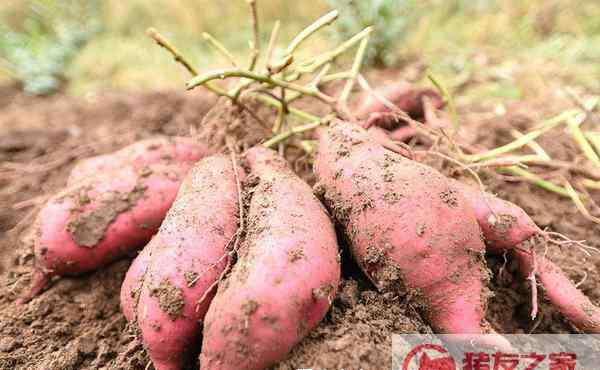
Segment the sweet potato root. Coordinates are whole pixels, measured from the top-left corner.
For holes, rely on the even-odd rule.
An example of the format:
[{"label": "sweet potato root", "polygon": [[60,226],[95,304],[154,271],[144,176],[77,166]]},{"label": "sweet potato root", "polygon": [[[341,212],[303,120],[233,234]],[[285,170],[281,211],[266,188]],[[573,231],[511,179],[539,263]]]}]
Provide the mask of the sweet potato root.
[{"label": "sweet potato root", "polygon": [[239,251],[239,259],[227,280],[221,285],[206,315],[200,363],[203,370],[218,369],[262,369],[282,360],[295,344],[299,342],[325,315],[335,294],[340,276],[340,269],[336,236],[330,220],[323,207],[313,194],[309,186],[296,176],[282,159],[275,152],[262,148],[253,148],[248,151],[246,157],[253,178],[258,182],[252,191],[246,235]]},{"label": "sweet potato root", "polygon": [[180,190],[159,231],[132,265],[123,284],[121,296],[122,307],[126,317],[140,329],[142,339],[156,370],[182,369],[185,363],[198,347],[194,344],[199,338],[202,321],[214,294],[211,290],[223,272],[228,262],[227,246],[233,238],[238,226],[238,199],[237,184],[231,159],[221,154],[204,159],[191,169]]},{"label": "sweet potato root", "polygon": [[40,292],[47,284],[51,277],[59,275],[75,275],[93,270],[135,251],[147,243],[158,228],[175,197],[182,180],[190,166],[183,164],[170,166],[155,164],[138,170],[130,166],[79,182],[51,198],[40,211],[34,226],[34,247],[35,261],[32,288],[19,302],[24,303]]},{"label": "sweet potato root", "polygon": [[[439,333],[466,334],[465,340],[473,339],[476,335],[492,331],[484,318],[486,308],[488,272],[483,255],[485,249],[473,210],[449,180],[433,169],[386,150],[359,127],[342,122],[334,122],[329,129],[321,131],[315,165],[318,184],[316,188],[344,231],[354,256],[365,273],[380,290],[404,288],[417,298],[433,328]],[[496,336],[486,345],[496,345],[506,348],[509,344],[500,336]]]},{"label": "sweet potato root", "polygon": [[[552,304],[558,308],[560,312],[578,328],[587,333],[600,334],[600,309],[596,306],[579,290],[575,286],[558,266],[543,256],[532,253],[534,246],[526,246],[532,242],[535,236],[543,236],[544,234],[523,209],[514,204],[470,186],[455,181],[455,185],[465,197],[475,211],[478,222],[488,245],[488,249],[496,253],[508,251],[519,261],[522,276],[529,277],[532,273],[539,278],[539,282],[545,288],[545,295]],[[530,247],[524,250],[523,246]]]},{"label": "sweet potato root", "polygon": [[194,163],[208,154],[208,150],[206,146],[189,137],[158,137],[149,139],[142,140],[121,149],[113,153],[101,155],[90,158],[84,159],[76,164],[73,168],[68,179],[68,184],[74,184],[79,181],[84,181],[89,178],[104,173],[113,171],[125,166],[132,166],[138,170],[146,166],[157,163],[168,164]]}]

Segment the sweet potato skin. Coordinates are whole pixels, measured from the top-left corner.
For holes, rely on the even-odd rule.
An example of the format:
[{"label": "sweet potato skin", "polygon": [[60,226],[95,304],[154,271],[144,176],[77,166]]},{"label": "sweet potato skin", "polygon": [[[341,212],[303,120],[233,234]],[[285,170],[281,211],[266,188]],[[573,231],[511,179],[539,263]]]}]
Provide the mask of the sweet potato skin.
[{"label": "sweet potato skin", "polygon": [[[600,334],[600,309],[591,302],[572,282],[562,270],[562,269],[543,256],[535,255],[535,273],[541,284],[545,289],[545,295],[550,302],[576,327],[586,333],[593,334]],[[516,249],[513,253],[519,262],[521,273],[526,276],[534,272],[534,260],[531,254]]]},{"label": "sweet potato skin", "polygon": [[543,234],[542,230],[534,223],[524,210],[514,204],[482,191],[477,187],[467,185],[455,180],[451,180],[453,184],[462,194],[473,209],[477,220],[489,249],[495,252],[500,252],[506,249],[511,249],[534,236]]},{"label": "sweet potato skin", "polygon": [[159,231],[132,265],[122,288],[122,304],[125,315],[140,329],[142,339],[156,370],[182,369],[185,363],[199,346],[194,345],[199,338],[202,321],[214,294],[211,290],[228,263],[229,255],[226,249],[238,228],[238,197],[236,179],[231,159],[223,155],[215,155],[204,159],[191,169],[180,190]]},{"label": "sweet potato skin", "polygon": [[[431,101],[434,107],[440,108],[444,105],[441,97],[438,93],[431,89],[421,89],[413,87],[409,82],[402,81],[385,86],[378,90],[377,92],[406,113],[413,119],[421,119],[424,115],[423,97],[428,97]],[[354,112],[355,116],[360,119],[367,119],[370,114],[390,112],[390,109],[386,107],[383,103],[371,94],[366,91],[360,100],[361,102]]]},{"label": "sweet potato skin", "polygon": [[189,137],[166,137],[162,136],[138,141],[115,152],[84,159],[77,163],[73,168],[68,179],[68,184],[70,185],[104,173],[113,171],[125,166],[132,166],[138,170],[149,165],[162,163],[163,164],[193,164],[210,153],[206,146]]},{"label": "sweet potato skin", "polygon": [[336,236],[330,220],[323,207],[313,194],[309,186],[296,176],[275,152],[261,148],[252,148],[245,157],[251,171],[249,177],[257,180],[250,203],[246,237],[239,250],[239,258],[228,279],[221,285],[206,315],[200,363],[202,369],[263,369],[283,359],[295,344],[322,319],[329,307],[338,285],[340,273]]},{"label": "sweet potato skin", "polygon": [[137,319],[137,307],[139,296],[144,280],[146,272],[152,260],[151,248],[147,245],[138,255],[133,261],[126,274],[120,290],[120,299],[121,309],[127,321],[131,323],[135,322]]},{"label": "sweet potato skin", "polygon": [[188,169],[186,165],[168,166],[155,164],[138,171],[131,166],[104,174],[106,177],[94,177],[70,187],[50,199],[40,211],[34,224],[35,236],[34,240],[35,270],[31,290],[19,302],[24,303],[42,290],[53,275],[75,275],[91,271],[134,252],[148,242],[156,231],[174,200],[182,180]]},{"label": "sweet potato skin", "polygon": [[326,130],[320,131],[318,152],[315,162],[315,171],[318,180],[317,191],[323,195],[324,201],[344,230],[354,256],[361,267],[378,288],[385,289],[403,286],[422,298],[426,314],[433,328],[440,333],[477,334],[486,332],[484,317],[486,302],[488,273],[483,259],[484,247],[474,213],[457,189],[435,170],[387,151],[373,140],[364,129],[342,122],[335,122]]},{"label": "sweet potato skin", "polygon": [[482,230],[490,251],[497,253],[509,252],[518,260],[521,274],[526,278],[534,273],[545,290],[545,297],[569,320],[578,328],[587,333],[600,334],[600,309],[591,302],[569,279],[562,269],[542,255],[529,253],[516,247],[526,246],[536,235],[540,237],[544,234],[523,209],[512,203],[499,198],[474,187],[455,181],[455,185],[462,193],[475,211],[478,222]]}]

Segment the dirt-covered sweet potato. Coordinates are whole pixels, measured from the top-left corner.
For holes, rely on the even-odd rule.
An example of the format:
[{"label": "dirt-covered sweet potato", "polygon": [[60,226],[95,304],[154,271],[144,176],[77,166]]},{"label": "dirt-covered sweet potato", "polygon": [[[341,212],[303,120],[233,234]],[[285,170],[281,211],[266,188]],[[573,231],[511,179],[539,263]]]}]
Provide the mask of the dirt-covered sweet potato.
[{"label": "dirt-covered sweet potato", "polygon": [[198,143],[195,139],[188,137],[168,137],[162,136],[138,141],[115,152],[84,159],[77,163],[73,168],[68,179],[68,184],[73,184],[79,181],[84,181],[90,177],[94,177],[130,165],[137,169],[141,169],[145,166],[158,163],[167,164],[179,164],[183,163],[192,164],[207,155],[209,151],[205,145]]},{"label": "dirt-covered sweet potato", "polygon": [[545,291],[545,297],[568,319],[583,332],[600,334],[600,309],[591,302],[569,279],[561,269],[543,255],[531,253],[536,235],[543,239],[544,233],[522,209],[514,204],[482,191],[478,188],[454,181],[456,187],[465,197],[475,211],[476,217],[481,228],[489,250],[496,253],[510,252],[519,262],[521,273],[524,277],[528,277],[534,272]]},{"label": "dirt-covered sweet potato", "polygon": [[[485,248],[473,210],[453,184],[434,169],[386,150],[363,129],[358,126],[338,121],[319,133],[318,153],[315,160],[315,171],[318,181],[316,188],[344,231],[356,260],[367,275],[379,289],[405,289],[418,302],[433,328],[440,333],[465,334],[464,340],[476,339],[476,335],[492,331],[485,319],[488,273],[483,256]],[[503,337],[497,336],[485,343],[505,347],[509,346]]]},{"label": "dirt-covered sweet potato", "polygon": [[514,204],[483,191],[477,187],[467,185],[455,180],[450,180],[453,184],[462,194],[473,209],[477,220],[489,249],[496,252],[512,248],[536,235],[543,235],[542,231],[531,219],[524,210]]},{"label": "dirt-covered sweet potato", "polygon": [[129,166],[80,182],[53,196],[41,209],[34,224],[34,251],[35,257],[33,279],[31,289],[19,302],[26,302],[41,291],[53,276],[62,275],[74,275],[91,271],[134,252],[148,242],[157,230],[175,198],[183,178],[189,169],[188,165],[167,165],[155,164],[138,169]]},{"label": "dirt-covered sweet potato", "polygon": [[192,354],[197,353],[202,321],[214,294],[211,290],[223,272],[228,262],[228,247],[238,229],[238,197],[236,177],[231,159],[223,155],[215,155],[201,160],[188,174],[173,204],[159,230],[132,265],[122,286],[121,301],[127,319],[140,329],[142,341],[156,370],[182,369]]},{"label": "dirt-covered sweet potato", "polygon": [[239,250],[239,258],[227,280],[221,284],[205,318],[200,366],[203,370],[218,369],[263,369],[283,359],[289,352],[325,315],[335,294],[340,276],[337,242],[333,226],[324,208],[314,196],[310,187],[293,173],[285,161],[274,152],[263,148],[253,148],[245,156],[250,169],[249,184],[254,179],[256,184],[251,193],[246,236]]}]

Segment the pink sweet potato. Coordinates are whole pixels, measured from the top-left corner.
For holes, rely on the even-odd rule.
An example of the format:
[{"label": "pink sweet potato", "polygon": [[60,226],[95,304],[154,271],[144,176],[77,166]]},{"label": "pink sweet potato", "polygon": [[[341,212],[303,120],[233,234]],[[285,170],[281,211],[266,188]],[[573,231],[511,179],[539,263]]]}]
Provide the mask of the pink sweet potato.
[{"label": "pink sweet potato", "polygon": [[182,180],[189,168],[189,164],[167,165],[154,164],[138,170],[130,166],[79,182],[51,198],[40,211],[34,226],[34,247],[35,261],[32,288],[19,302],[24,303],[40,292],[47,284],[51,277],[59,275],[74,275],[91,271],[134,252],[148,242],[157,230],[165,215],[174,200]]},{"label": "pink sweet potato", "polygon": [[453,184],[463,195],[475,212],[476,218],[490,250],[497,252],[512,248],[536,235],[542,235],[542,231],[521,208],[513,204],[488,193],[482,192],[479,188],[467,185],[455,180],[451,180]]},{"label": "pink sweet potato", "polygon": [[534,272],[545,290],[545,295],[550,302],[576,327],[585,333],[596,334],[600,334],[600,309],[596,306],[572,283],[561,269],[552,262],[544,257],[537,255],[533,256],[529,253],[516,249],[513,253],[519,261],[521,273],[526,276]]},{"label": "pink sweet potato", "polygon": [[140,329],[142,339],[156,370],[181,369],[198,347],[195,343],[199,338],[202,321],[214,294],[211,290],[223,272],[228,262],[227,246],[234,236],[238,227],[238,195],[235,175],[231,159],[223,155],[216,155],[202,160],[190,171],[181,188],[159,231],[132,265],[123,284],[121,296],[122,307],[126,317]]},{"label": "pink sweet potato", "polygon": [[[318,181],[317,189],[345,233],[355,258],[365,273],[380,290],[404,288],[416,297],[431,325],[439,333],[464,334],[464,340],[476,339],[476,335],[492,331],[485,319],[488,273],[483,256],[485,249],[473,210],[451,182],[432,168],[387,151],[358,126],[338,121],[319,133],[318,153],[315,162],[315,171]],[[500,336],[496,336],[486,344],[508,348],[508,343]]]},{"label": "pink sweet potato", "polygon": [[520,207],[473,187],[454,181],[455,185],[465,197],[475,211],[477,219],[490,250],[496,253],[510,251],[519,262],[521,274],[526,277],[533,273],[539,278],[539,282],[545,288],[545,295],[552,304],[558,308],[561,313],[583,332],[600,334],[600,309],[596,306],[571,282],[560,268],[542,255],[533,254],[520,247],[537,236],[543,236],[543,232]]},{"label": "pink sweet potato", "polygon": [[121,287],[120,296],[121,309],[127,321],[131,323],[136,322],[137,318],[137,306],[140,290],[143,284],[146,272],[151,262],[151,249],[147,245],[133,261],[128,270]]},{"label": "pink sweet potato", "polygon": [[252,191],[245,239],[239,250],[239,259],[227,280],[221,284],[206,316],[200,362],[202,370],[219,369],[263,369],[283,359],[295,344],[299,342],[325,315],[335,294],[340,276],[339,258],[335,232],[327,213],[312,193],[310,187],[295,175],[283,160],[275,152],[261,148],[253,148],[246,154],[246,159],[257,185]]},{"label": "pink sweet potato", "polygon": [[194,163],[208,154],[208,150],[205,145],[198,143],[195,139],[187,137],[157,137],[155,138],[147,139],[136,142],[113,153],[101,155],[94,157],[85,159],[77,163],[72,169],[68,180],[68,184],[74,184],[79,181],[84,181],[90,177],[116,170],[122,167],[131,165],[138,170],[146,166],[159,163],[168,164]]},{"label": "pink sweet potato", "polygon": [[[423,97],[428,97],[436,108],[441,108],[443,105],[443,100],[437,92],[431,89],[422,89],[416,88],[406,82],[403,81],[385,86],[377,91],[378,94],[384,97],[401,110],[405,112],[413,119],[421,119],[424,115]],[[378,98],[366,91],[360,100],[361,102],[354,113],[357,118],[362,119],[366,119],[372,114],[390,112],[390,109],[385,106]]]}]

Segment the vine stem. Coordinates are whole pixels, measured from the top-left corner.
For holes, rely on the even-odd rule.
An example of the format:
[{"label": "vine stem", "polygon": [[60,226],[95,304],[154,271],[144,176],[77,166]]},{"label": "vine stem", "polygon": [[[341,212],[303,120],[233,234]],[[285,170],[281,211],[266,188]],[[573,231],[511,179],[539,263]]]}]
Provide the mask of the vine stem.
[{"label": "vine stem", "polygon": [[537,175],[519,167],[515,166],[511,166],[500,170],[509,173],[524,179],[530,182],[539,187],[562,196],[572,198],[567,189],[551,182],[543,179]]},{"label": "vine stem", "polygon": [[235,60],[235,59],[231,53],[226,47],[210,34],[206,32],[203,32],[202,35],[205,40],[217,51],[221,54],[231,63],[234,68],[238,68],[238,66]]},{"label": "vine stem", "polygon": [[289,56],[294,53],[302,43],[312,35],[324,27],[331,24],[338,18],[339,14],[338,10],[334,10],[324,15],[300,32],[290,43],[286,51]]},{"label": "vine stem", "polygon": [[470,162],[475,162],[494,158],[495,157],[512,151],[520,148],[526,145],[531,141],[534,140],[546,132],[563,123],[567,120],[579,114],[580,110],[567,110],[556,116],[546,120],[536,129],[525,134],[521,137],[514,141],[505,145],[498,147],[483,153],[470,155],[465,155],[463,158]]},{"label": "vine stem", "polygon": [[260,55],[260,40],[259,29],[258,12],[257,7],[256,0],[246,0],[250,6],[251,10],[251,19],[253,34],[253,41],[251,44],[251,57],[249,66],[248,70],[252,71],[255,69],[258,59]]},{"label": "vine stem", "polygon": [[571,134],[574,140],[580,148],[585,156],[597,167],[600,167],[600,158],[591,145],[580,128],[580,124],[584,122],[586,118],[586,114],[581,114],[566,120]]},{"label": "vine stem", "polygon": [[347,102],[350,95],[355,84],[356,80],[361,68],[367,48],[370,37],[368,35],[361,40],[353,65],[350,72],[350,77],[346,83],[341,94],[340,93],[339,102],[342,107],[347,108]]},{"label": "vine stem", "polygon": [[[547,153],[535,140],[532,140],[526,144],[529,148],[535,152],[542,160],[550,161],[552,159],[551,158]],[[525,135],[519,131],[515,129],[514,129],[510,131],[511,135],[516,139],[522,138]]]},{"label": "vine stem", "polygon": [[193,78],[186,83],[186,88],[190,90],[198,86],[203,85],[213,80],[220,79],[225,79],[235,77],[252,79],[259,82],[280,87],[299,92],[305,95],[314,97],[328,104],[333,104],[337,100],[321,92],[316,88],[308,87],[285,81],[278,78],[249,71],[237,69],[222,69],[220,70],[211,71]]},{"label": "vine stem", "polygon": [[[187,59],[163,36],[154,29],[150,28],[147,33],[157,44],[165,49],[173,56],[174,60],[182,65],[193,76],[199,75],[197,71]],[[314,122],[320,119],[316,116],[296,108],[288,107],[289,113],[302,120]],[[237,102],[235,97],[231,94],[212,83],[209,82],[203,85],[205,87],[217,95],[229,98],[234,102]],[[272,107],[279,109],[281,105],[277,100],[267,96],[261,95],[255,95],[254,97],[259,101]]]},{"label": "vine stem", "polygon": [[301,75],[307,73],[312,73],[324,65],[331,62],[366,37],[368,37],[373,31],[374,29],[371,25],[355,35],[351,38],[340,45],[334,49],[316,58],[312,61],[306,63],[298,68],[298,73]]},{"label": "vine stem", "polygon": [[460,125],[455,103],[452,95],[444,83],[440,82],[442,81],[436,77],[432,73],[428,73],[427,77],[433,84],[447,101],[449,106],[450,112],[452,118],[453,130],[453,134],[457,133]]},{"label": "vine stem", "polygon": [[294,127],[287,131],[276,135],[271,138],[262,144],[265,148],[271,148],[280,143],[286,140],[290,137],[294,135],[299,134],[313,130],[320,126],[322,122],[319,118],[318,121]]}]

